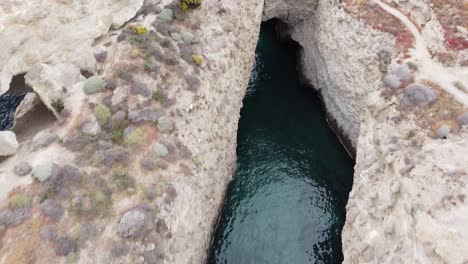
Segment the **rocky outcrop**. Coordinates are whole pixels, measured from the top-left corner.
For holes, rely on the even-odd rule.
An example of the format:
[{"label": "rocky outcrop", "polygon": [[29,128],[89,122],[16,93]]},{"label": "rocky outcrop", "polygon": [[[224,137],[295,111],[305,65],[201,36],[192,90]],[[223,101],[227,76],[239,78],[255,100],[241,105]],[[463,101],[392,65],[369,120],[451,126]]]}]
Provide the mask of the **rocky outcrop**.
[{"label": "rocky outcrop", "polygon": [[[331,123],[338,128],[338,134],[347,145],[356,151],[356,163],[353,186],[347,206],[347,219],[342,233],[344,263],[465,263],[468,259],[465,249],[468,237],[463,224],[466,220],[467,170],[467,159],[468,129],[460,119],[467,108],[466,89],[463,84],[467,82],[466,65],[463,61],[466,40],[460,35],[462,25],[445,20],[442,11],[456,15],[461,12],[454,6],[429,5],[426,1],[414,2],[410,1],[400,2],[395,9],[379,1],[319,1],[313,13],[296,19],[289,16],[303,4],[303,10],[309,9],[310,1],[297,1],[288,9],[288,1],[267,0],[265,6],[277,7],[277,11],[266,9],[264,20],[276,16],[290,24],[291,37],[302,46],[301,67],[306,81],[320,91]],[[452,32],[460,32],[453,34],[442,31],[448,29]],[[404,14],[409,14],[411,21]]]},{"label": "rocky outcrop", "polygon": [[34,67],[43,63],[54,65],[64,63],[70,63],[83,70],[95,71],[95,60],[92,47],[94,40],[107,33],[110,27],[119,28],[127,21],[133,17],[143,4],[143,0],[126,0],[122,1],[102,0],[97,1],[87,0],[76,2],[66,0],[62,1],[53,1],[43,0],[34,2],[6,0],[2,2],[0,10],[0,38],[3,44],[0,53],[0,93],[4,93],[8,88],[12,77],[17,74],[28,72]]}]

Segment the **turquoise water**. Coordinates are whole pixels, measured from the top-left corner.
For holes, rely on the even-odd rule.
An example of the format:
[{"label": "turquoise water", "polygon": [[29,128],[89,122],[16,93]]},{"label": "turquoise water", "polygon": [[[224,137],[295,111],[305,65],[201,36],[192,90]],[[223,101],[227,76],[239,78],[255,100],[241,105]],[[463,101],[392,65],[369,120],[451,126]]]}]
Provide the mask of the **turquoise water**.
[{"label": "turquoise water", "polygon": [[296,68],[296,49],[294,45],[281,42],[275,38],[273,22],[269,22],[262,25],[260,37],[256,52],[256,61],[243,107],[239,126],[237,154],[238,160],[236,176],[228,187],[226,199],[215,234],[208,263],[249,264],[260,264],[341,263],[343,258],[341,247],[341,232],[345,219],[345,207],[352,184],[353,162],[327,124],[324,111],[317,95],[311,88],[301,86]]}]

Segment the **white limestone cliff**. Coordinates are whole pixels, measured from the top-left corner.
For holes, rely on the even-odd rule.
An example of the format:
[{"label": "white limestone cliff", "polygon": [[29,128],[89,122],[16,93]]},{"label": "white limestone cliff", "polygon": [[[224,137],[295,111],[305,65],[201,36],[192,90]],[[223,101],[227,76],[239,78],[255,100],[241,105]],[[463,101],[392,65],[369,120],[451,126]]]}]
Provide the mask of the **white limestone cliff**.
[{"label": "white limestone cliff", "polygon": [[[226,187],[234,172],[237,126],[242,102],[251,71],[261,20],[263,1],[229,1],[205,0],[201,8],[181,14],[176,1],[171,7],[175,16],[160,18],[161,11],[173,1],[106,0],[94,1],[42,1],[35,6],[29,1],[10,1],[0,5],[0,38],[5,48],[0,51],[1,92],[8,90],[12,75],[26,73],[25,81],[38,96],[28,94],[27,103],[38,99],[53,113],[55,121],[22,138],[17,154],[0,161],[0,229],[2,240],[0,263],[50,262],[109,263],[204,263],[210,243],[211,235]],[[18,119],[31,110],[23,105],[17,112]],[[197,65],[191,55],[200,55],[204,60]],[[123,177],[130,181],[116,182],[116,175]],[[26,202],[17,205],[12,197]],[[175,32],[184,36],[183,40],[174,36]],[[88,79],[83,75],[96,75]]]},{"label": "white limestone cliff", "polygon": [[[427,48],[434,54],[449,52],[448,46],[463,40],[459,38],[448,41],[441,32],[438,13],[441,7],[424,2],[403,1],[394,9],[379,1],[317,1],[314,12],[305,16],[294,11],[298,9],[308,10],[311,1],[297,1],[288,10],[288,1],[266,0],[264,19],[277,17],[289,24],[292,38],[303,48],[300,55],[302,72],[307,82],[320,91],[330,120],[345,144],[357,151],[353,186],[347,206],[347,216],[342,236],[344,263],[463,263],[467,261],[468,234],[465,225],[468,207],[466,203],[468,177],[468,130],[463,118],[466,112],[466,87],[468,74],[465,59],[456,59],[448,66],[442,64],[442,57],[427,57]],[[402,88],[414,81],[421,82],[437,92],[437,100],[423,107],[404,108],[401,102],[409,93]],[[400,74],[405,63],[411,65],[409,78],[392,89],[386,87],[382,80],[389,72],[395,76]],[[422,30],[420,34],[404,14],[408,13]],[[450,51],[453,57],[463,58],[464,51]],[[390,61],[379,59],[379,54],[388,54]],[[455,7],[450,7],[450,12],[459,12]],[[294,13],[303,17],[293,18]]]}]

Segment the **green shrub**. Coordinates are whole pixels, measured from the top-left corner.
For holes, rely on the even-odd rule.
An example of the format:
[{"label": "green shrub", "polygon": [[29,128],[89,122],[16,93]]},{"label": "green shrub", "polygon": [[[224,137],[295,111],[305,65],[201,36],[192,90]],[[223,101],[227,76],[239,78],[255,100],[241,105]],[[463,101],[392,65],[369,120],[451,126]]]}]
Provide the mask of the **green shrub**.
[{"label": "green shrub", "polygon": [[123,129],[120,127],[116,127],[112,130],[111,135],[111,140],[116,143],[121,144],[121,143],[123,139]]},{"label": "green shrub", "polygon": [[202,0],[180,0],[180,8],[184,11],[186,11],[198,8],[199,7],[202,5]]},{"label": "green shrub", "polygon": [[144,130],[140,128],[137,128],[128,134],[124,141],[125,145],[129,146],[134,145],[136,145],[144,143],[146,137],[145,134]]},{"label": "green shrub", "polygon": [[148,33],[148,29],[144,26],[133,26],[132,29],[135,33],[135,34],[139,35],[143,35]]},{"label": "green shrub", "polygon": [[201,65],[203,62],[203,57],[201,55],[195,54],[196,55],[192,55],[192,58],[195,64],[197,65]]},{"label": "green shrub", "polygon": [[89,198],[91,203],[91,210],[96,213],[101,214],[107,211],[109,208],[111,204],[111,195],[99,189],[95,189],[89,194]]},{"label": "green shrub", "polygon": [[167,99],[167,95],[163,92],[164,91],[158,90],[154,92],[153,91],[152,98],[152,99],[158,102],[162,103],[166,102],[168,98]]},{"label": "green shrub", "polygon": [[107,122],[111,115],[111,112],[108,107],[102,104],[100,104],[94,107],[94,113],[100,125],[104,125],[108,123]]},{"label": "green shrub", "polygon": [[25,194],[14,194],[14,195],[10,197],[9,202],[10,207],[15,208],[22,208],[30,206],[31,202],[31,198]]},{"label": "green shrub", "polygon": [[70,232],[70,237],[71,239],[76,241],[80,239],[82,232],[82,224],[80,223],[76,223],[72,228]]},{"label": "green shrub", "polygon": [[113,179],[118,187],[121,189],[125,189],[132,188],[134,187],[134,183],[133,179],[128,176],[128,173],[126,169],[121,164],[117,164],[112,167],[112,171]]}]

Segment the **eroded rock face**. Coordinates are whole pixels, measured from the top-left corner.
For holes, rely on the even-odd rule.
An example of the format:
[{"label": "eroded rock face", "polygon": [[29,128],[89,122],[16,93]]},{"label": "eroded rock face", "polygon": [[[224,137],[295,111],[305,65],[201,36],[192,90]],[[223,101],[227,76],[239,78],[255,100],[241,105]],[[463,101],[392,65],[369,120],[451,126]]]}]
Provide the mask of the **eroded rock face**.
[{"label": "eroded rock face", "polygon": [[303,0],[299,1],[291,0],[267,0],[264,5],[263,16],[263,20],[268,20],[274,18],[278,18],[290,25],[295,25],[313,15],[316,8],[318,4],[318,0]]},{"label": "eroded rock face", "polygon": [[[464,224],[467,220],[467,157],[466,153],[468,134],[466,127],[466,90],[459,84],[457,88],[451,83],[467,81],[465,71],[460,59],[448,59],[436,53],[448,53],[455,58],[463,57],[465,53],[458,50],[463,41],[456,37],[445,39],[440,24],[457,32],[456,20],[446,21],[447,13],[457,14],[463,12],[454,5],[434,5],[428,1],[397,1],[391,8],[396,8],[397,19],[383,8],[379,1],[362,3],[358,1],[319,1],[312,15],[305,18],[285,19],[284,14],[295,14],[287,11],[289,1],[266,0],[265,20],[274,14],[286,22],[294,20],[303,22],[289,24],[292,37],[304,48],[300,56],[302,71],[306,81],[320,91],[330,118],[356,150],[356,163],[353,187],[348,201],[346,222],[342,234],[344,263],[463,263],[468,261],[467,247],[468,235]],[[303,9],[307,9],[308,1],[295,1],[294,5],[303,5]],[[403,58],[396,53],[411,49]],[[404,19],[409,13],[412,21]],[[428,49],[436,55],[430,57]],[[443,65],[451,65],[450,70]]]},{"label": "eroded rock face", "polygon": [[[292,38],[303,47],[300,59],[301,66],[305,81],[321,92],[329,118],[347,147],[349,152],[354,153],[356,148],[361,117],[366,112],[366,96],[372,91],[377,89],[380,85],[382,74],[380,67],[378,54],[383,49],[393,46],[393,40],[388,34],[375,30],[354,18],[343,9],[338,1],[319,1],[313,11],[312,15],[292,28]],[[310,1],[296,1],[296,4],[309,5]]]}]

